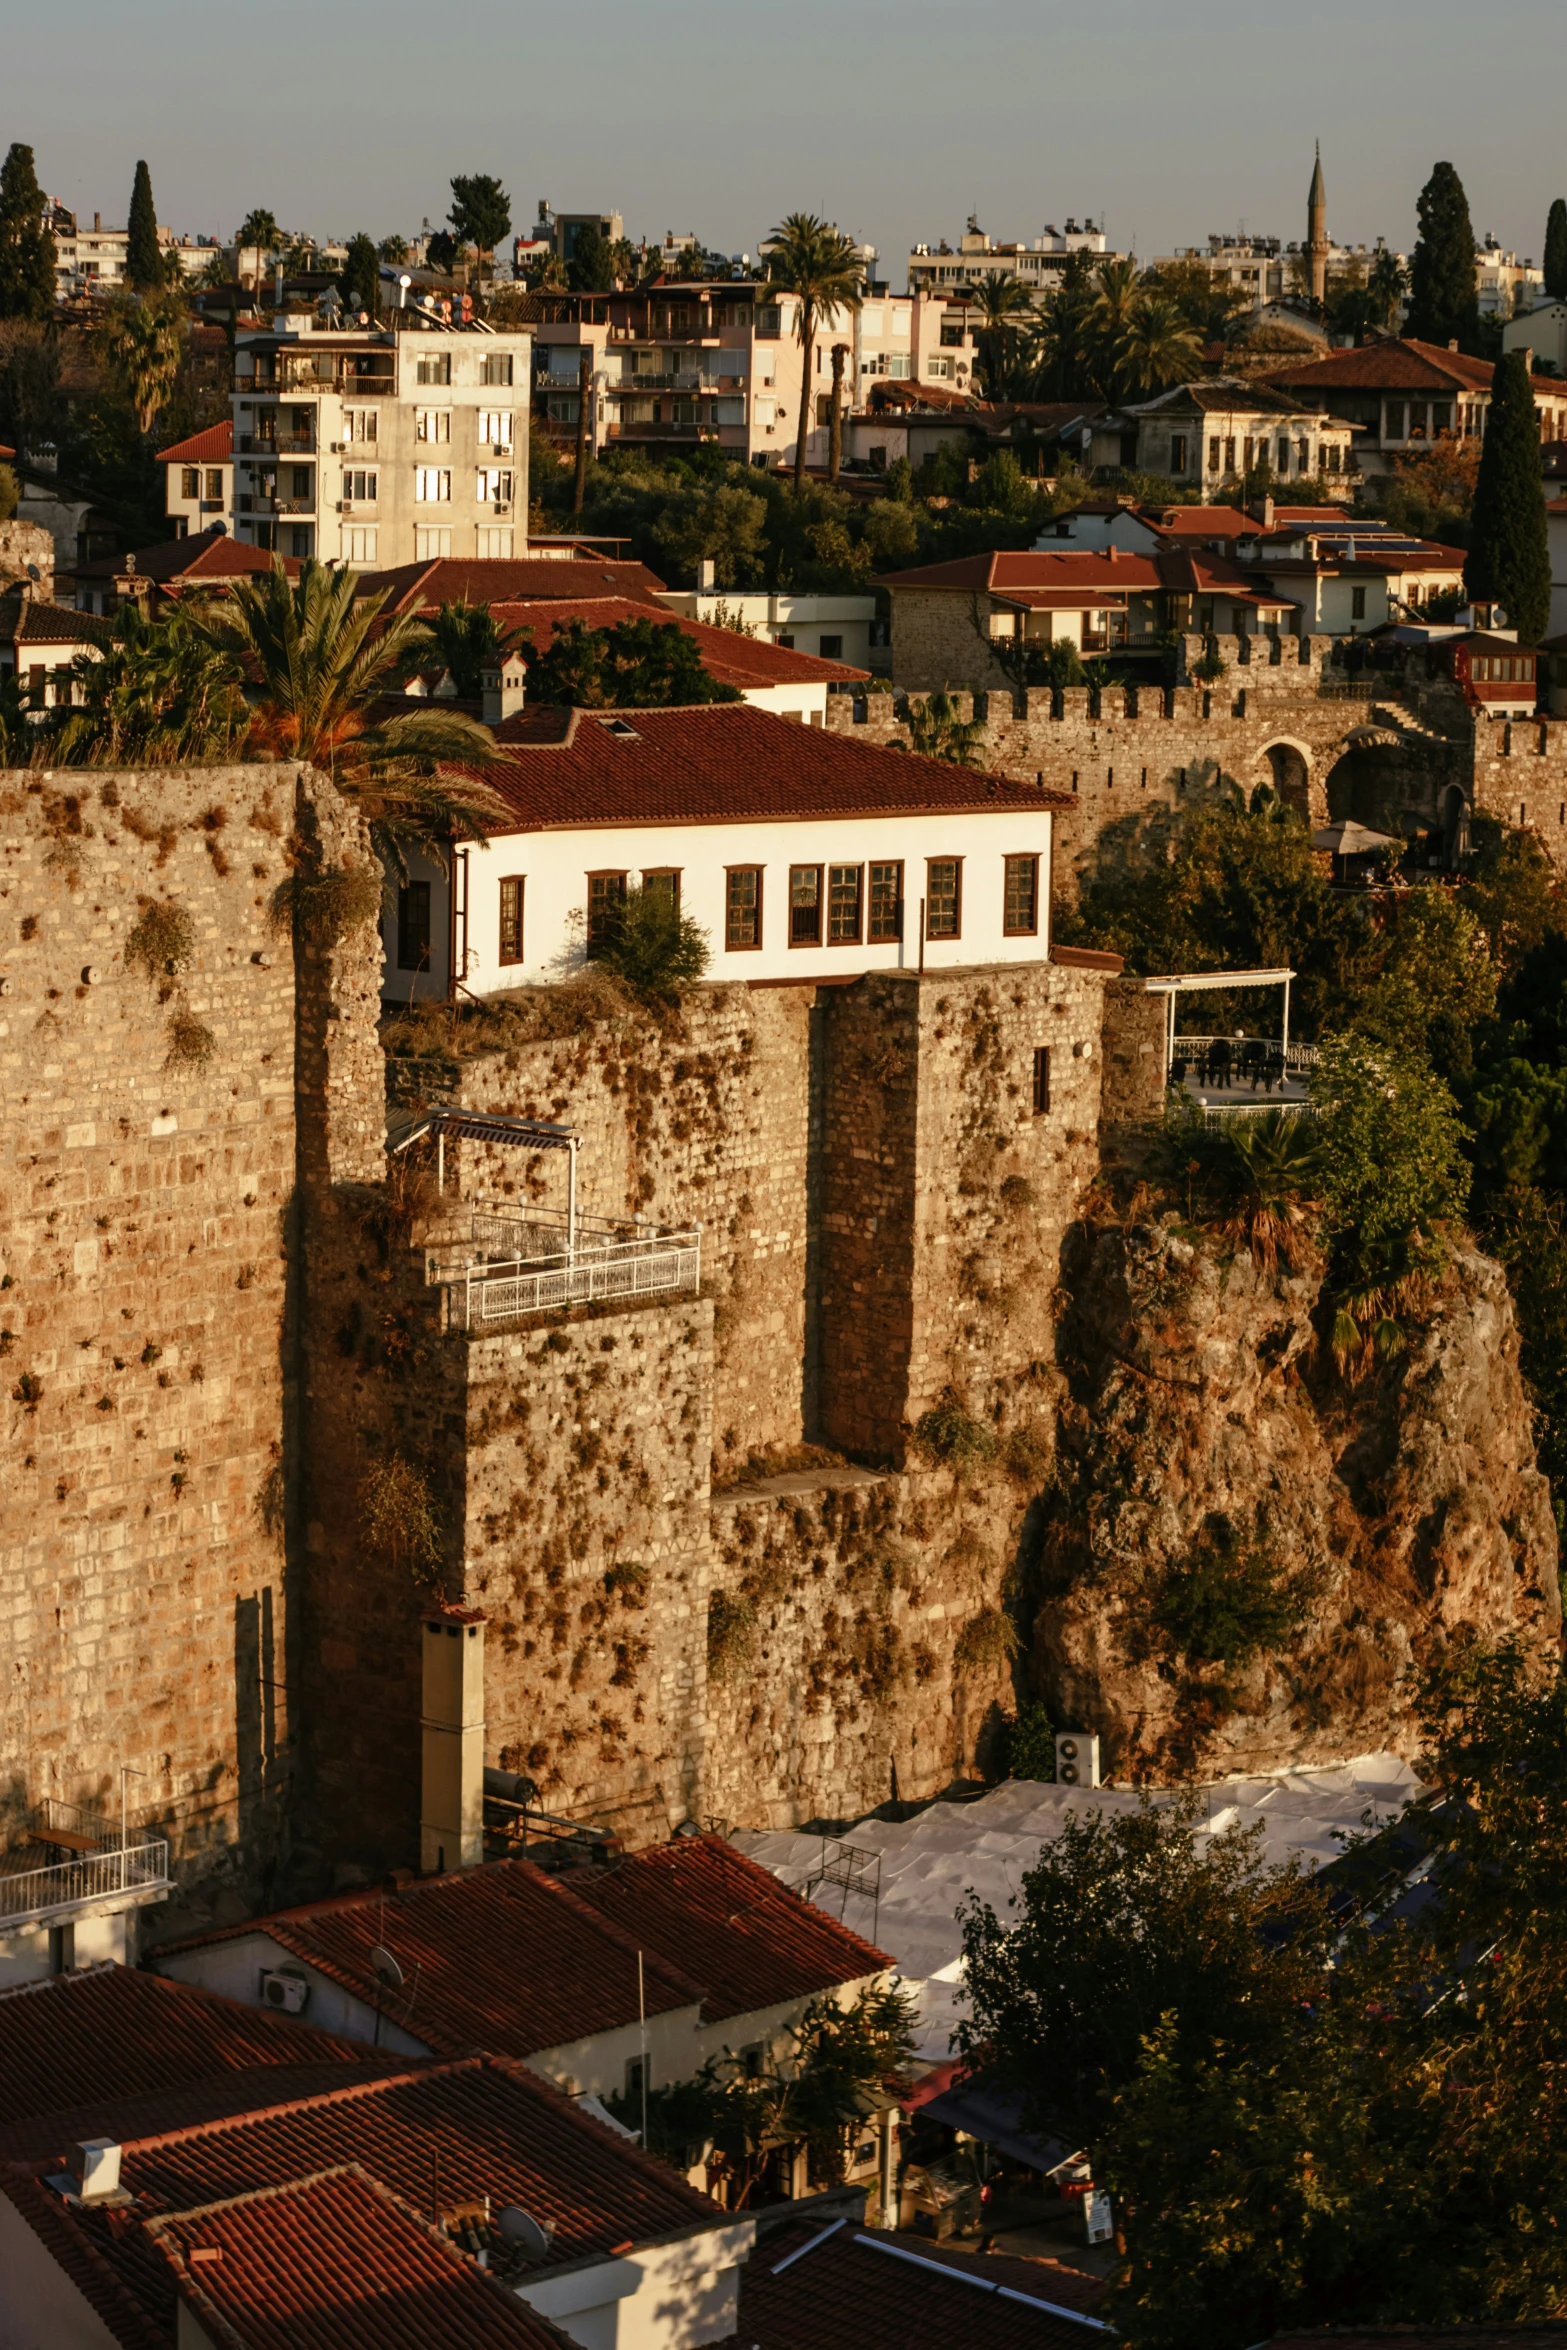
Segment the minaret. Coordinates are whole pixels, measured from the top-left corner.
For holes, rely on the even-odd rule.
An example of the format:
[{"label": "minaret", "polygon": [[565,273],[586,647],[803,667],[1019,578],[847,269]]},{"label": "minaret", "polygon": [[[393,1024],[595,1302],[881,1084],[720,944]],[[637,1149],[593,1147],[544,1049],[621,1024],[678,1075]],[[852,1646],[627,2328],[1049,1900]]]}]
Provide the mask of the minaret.
[{"label": "minaret", "polygon": [[1320,142],[1318,142],[1314,169],[1308,199],[1308,232],[1306,248],[1310,272],[1310,290],[1312,301],[1319,306],[1325,301],[1328,252],[1325,191],[1320,159]]}]

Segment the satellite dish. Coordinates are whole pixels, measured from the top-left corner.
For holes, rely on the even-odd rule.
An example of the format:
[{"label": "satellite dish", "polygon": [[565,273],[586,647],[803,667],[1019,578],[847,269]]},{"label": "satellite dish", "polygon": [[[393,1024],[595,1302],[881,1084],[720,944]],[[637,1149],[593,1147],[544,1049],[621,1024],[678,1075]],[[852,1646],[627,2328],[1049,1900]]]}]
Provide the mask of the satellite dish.
[{"label": "satellite dish", "polygon": [[513,2205],[508,2205],[499,2212],[496,2223],[503,2239],[509,2248],[529,2260],[540,2260],[547,2257],[551,2249],[550,2236],[528,2213]]},{"label": "satellite dish", "polygon": [[385,1946],[377,1945],[371,1950],[370,1959],[372,1970],[379,1980],[394,1991],[403,1989],[404,1975],[398,1961]]},{"label": "satellite dish", "polygon": [[26,567],[27,576],[36,583],[41,580],[41,573],[37,564],[29,563]]}]

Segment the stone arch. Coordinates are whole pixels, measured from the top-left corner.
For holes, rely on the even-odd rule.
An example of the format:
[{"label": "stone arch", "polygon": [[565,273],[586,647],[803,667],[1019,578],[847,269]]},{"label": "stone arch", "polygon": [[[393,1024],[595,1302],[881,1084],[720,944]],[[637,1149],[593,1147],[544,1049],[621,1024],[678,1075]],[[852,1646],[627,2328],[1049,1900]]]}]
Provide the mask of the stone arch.
[{"label": "stone arch", "polygon": [[1313,826],[1326,822],[1326,800],[1313,778],[1313,755],[1310,747],[1296,738],[1280,735],[1263,747],[1262,756],[1269,766],[1272,787],[1280,800]]}]

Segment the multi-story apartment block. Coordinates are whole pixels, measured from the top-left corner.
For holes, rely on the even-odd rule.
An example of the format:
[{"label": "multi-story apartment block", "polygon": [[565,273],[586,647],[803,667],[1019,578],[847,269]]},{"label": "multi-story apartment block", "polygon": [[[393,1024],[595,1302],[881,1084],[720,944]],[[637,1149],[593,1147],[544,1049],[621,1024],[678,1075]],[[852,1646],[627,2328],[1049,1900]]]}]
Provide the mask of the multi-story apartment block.
[{"label": "multi-story apartment block", "polygon": [[[91,230],[80,226],[76,215],[55,204],[48,219],[55,239],[56,293],[62,300],[88,293],[117,291],[124,286],[128,247],[128,228],[104,226],[99,212],[94,214]],[[222,249],[216,238],[180,238],[169,228],[160,226],[157,233],[165,259],[176,259],[187,282],[199,278]]]},{"label": "multi-story apartment block", "polygon": [[1513,252],[1505,249],[1488,233],[1476,253],[1477,297],[1480,314],[1506,320],[1528,312],[1545,299],[1544,274],[1529,257],[1522,260]]},{"label": "multi-story apartment block", "polygon": [[332,311],[277,314],[270,330],[241,334],[236,344],[233,401],[234,531],[241,543],[274,548],[288,556],[380,568],[446,557],[510,558],[526,545],[528,409],[532,339],[528,329],[500,332],[427,303],[393,311],[379,326],[343,328]]},{"label": "multi-story apartment block", "polygon": [[994,241],[980,229],[973,215],[956,248],[943,239],[938,245],[916,244],[908,259],[909,292],[957,291],[988,274],[1012,274],[1038,296],[1052,293],[1075,253],[1086,253],[1096,263],[1122,257],[1109,251],[1105,230],[1086,218],[1081,224],[1069,216],[1064,230],[1048,224],[1032,243]]}]

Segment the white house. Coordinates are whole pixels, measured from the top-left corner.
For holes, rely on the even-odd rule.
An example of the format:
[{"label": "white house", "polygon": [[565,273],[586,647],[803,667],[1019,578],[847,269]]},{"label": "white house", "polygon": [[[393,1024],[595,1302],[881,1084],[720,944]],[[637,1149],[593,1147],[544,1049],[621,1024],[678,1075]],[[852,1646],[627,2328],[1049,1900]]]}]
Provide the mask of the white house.
[{"label": "white house", "polygon": [[817,985],[874,970],[1039,961],[1049,955],[1052,812],[1071,801],[1033,786],[800,725],[742,703],[639,711],[530,708],[495,715],[508,762],[486,778],[511,811],[483,846],[458,849],[453,884],[432,864],[415,861],[409,881],[390,895],[385,931],[387,996],[392,1003],[446,996],[456,980],[477,996],[559,979],[582,967],[629,885],[665,887],[709,935],[712,979]]},{"label": "white house", "polygon": [[711,626],[750,633],[754,641],[870,671],[887,664],[885,624],[878,624],[875,595],[719,590],[705,584],[694,590],[663,590],[659,599],[673,612]]},{"label": "white house", "polygon": [[220,521],[226,531],[233,526],[233,419],[227,419],[159,452],[158,461],[165,468],[165,502],[175,538],[199,535]]}]

